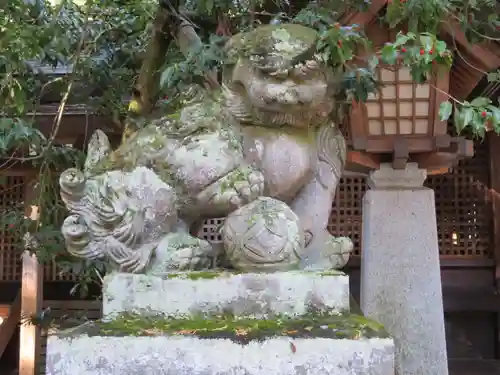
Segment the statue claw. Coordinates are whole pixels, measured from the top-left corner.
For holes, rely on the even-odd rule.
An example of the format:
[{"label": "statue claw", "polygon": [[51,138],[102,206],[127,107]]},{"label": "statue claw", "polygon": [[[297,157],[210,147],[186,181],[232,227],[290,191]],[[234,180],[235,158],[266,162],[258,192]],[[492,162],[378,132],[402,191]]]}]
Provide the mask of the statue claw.
[{"label": "statue claw", "polygon": [[324,255],[331,262],[332,268],[337,269],[343,268],[347,263],[349,259],[354,247],[353,243],[351,239],[347,237],[338,237],[330,236],[325,245]]},{"label": "statue claw", "polygon": [[242,167],[233,171],[210,186],[204,191],[198,195],[197,203],[201,206],[206,207],[206,210],[212,213],[216,212],[221,215],[225,215],[244,205],[253,201],[263,194],[264,188],[264,176],[260,171],[252,169],[248,167]]},{"label": "statue claw", "polygon": [[342,269],[348,262],[354,247],[353,242],[347,237],[336,237],[331,235],[326,231],[319,231],[314,234],[308,231],[305,232],[306,236],[306,241],[310,241],[306,247],[306,251],[302,254],[302,268],[313,270],[321,270]]},{"label": "statue claw", "polygon": [[264,187],[264,178],[263,174],[259,171],[255,170],[248,174],[247,178],[243,177],[243,181],[238,181],[234,183],[234,190],[238,195],[233,197],[238,197],[238,202],[237,207],[239,207],[243,204],[246,204],[255,200],[259,196],[263,193]]}]

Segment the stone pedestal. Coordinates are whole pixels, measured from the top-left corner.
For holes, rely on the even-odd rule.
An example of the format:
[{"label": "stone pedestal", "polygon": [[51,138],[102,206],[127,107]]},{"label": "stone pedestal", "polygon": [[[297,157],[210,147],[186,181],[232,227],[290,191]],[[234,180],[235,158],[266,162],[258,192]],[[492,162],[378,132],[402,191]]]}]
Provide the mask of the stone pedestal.
[{"label": "stone pedestal", "polygon": [[321,338],[299,339],[291,339],[287,337],[275,337],[242,345],[228,339],[206,339],[194,337],[168,337],[164,336],[152,337],[110,337],[81,335],[72,339],[59,337],[50,339],[48,344],[47,375],[288,375],[394,375],[393,352],[393,343],[391,339],[345,340],[337,340]]},{"label": "stone pedestal", "polygon": [[70,330],[55,332],[48,337],[46,375],[53,375],[328,375],[394,375],[394,343],[380,324],[361,316],[349,313],[349,284],[347,276],[334,272],[304,272],[298,271],[266,274],[239,274],[208,272],[195,272],[171,275],[165,279],[153,276],[122,274],[111,274],[105,278],[103,305],[105,319],[100,322],[89,323]]},{"label": "stone pedestal", "polygon": [[405,170],[395,170],[386,164],[371,174],[368,182],[370,188],[363,199],[363,217],[361,281],[361,307],[366,316],[381,322],[394,339],[396,347],[396,370],[399,375],[448,375],[440,269],[434,194],[433,190],[423,187],[427,172],[418,169],[415,164],[409,164]]},{"label": "stone pedestal", "polygon": [[153,315],[182,316],[199,314],[212,315],[229,313],[238,316],[265,317],[269,315],[303,315],[313,308],[340,313],[349,309],[349,277],[339,272],[332,271],[325,274],[310,272],[283,272],[263,274],[253,273],[234,274],[227,272],[202,272],[176,273],[165,279],[150,276],[119,273],[105,279],[103,290],[103,316],[106,320],[124,313],[129,313]]}]

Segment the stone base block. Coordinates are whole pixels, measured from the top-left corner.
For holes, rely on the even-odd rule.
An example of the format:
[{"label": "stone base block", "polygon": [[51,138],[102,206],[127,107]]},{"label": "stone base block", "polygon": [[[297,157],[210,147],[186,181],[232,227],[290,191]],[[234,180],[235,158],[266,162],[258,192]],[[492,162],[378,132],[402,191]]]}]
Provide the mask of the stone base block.
[{"label": "stone base block", "polygon": [[349,310],[349,278],[340,272],[307,272],[303,271],[268,273],[245,273],[241,274],[212,272],[173,273],[166,278],[154,276],[117,273],[106,276],[104,281],[103,302],[103,318],[108,319],[124,313],[133,313],[157,315],[161,314],[173,317],[191,315],[202,313],[210,315],[231,313],[237,316],[246,316],[263,317],[269,314],[278,315],[302,315],[312,311],[327,310],[331,313]]},{"label": "stone base block", "polygon": [[387,375],[394,375],[394,349],[392,340],[379,338],[354,340],[346,339],[276,337],[250,343],[243,345],[228,339],[211,339],[181,336],[137,337],[110,337],[81,335],[73,338],[52,336],[48,338],[46,375],[236,375]]}]

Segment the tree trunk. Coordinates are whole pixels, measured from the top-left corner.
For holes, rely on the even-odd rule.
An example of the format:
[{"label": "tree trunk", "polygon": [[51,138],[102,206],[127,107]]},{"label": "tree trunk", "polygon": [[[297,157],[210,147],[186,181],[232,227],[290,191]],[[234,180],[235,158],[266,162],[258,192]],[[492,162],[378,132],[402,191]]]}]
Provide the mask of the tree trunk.
[{"label": "tree trunk", "polygon": [[[177,42],[182,54],[187,55],[190,49],[200,46],[202,42],[190,22],[183,18],[175,9],[163,5],[160,1],[153,23],[152,35],[146,51],[145,57],[142,64],[137,82],[133,90],[132,100],[130,104],[122,137],[122,143],[134,133],[138,128],[138,119],[142,118],[151,113],[157,101],[160,88],[159,84],[161,72],[158,70],[162,67],[168,49],[173,41]],[[207,89],[216,89],[219,85],[217,78],[217,72],[214,70],[205,77],[205,85]]]}]

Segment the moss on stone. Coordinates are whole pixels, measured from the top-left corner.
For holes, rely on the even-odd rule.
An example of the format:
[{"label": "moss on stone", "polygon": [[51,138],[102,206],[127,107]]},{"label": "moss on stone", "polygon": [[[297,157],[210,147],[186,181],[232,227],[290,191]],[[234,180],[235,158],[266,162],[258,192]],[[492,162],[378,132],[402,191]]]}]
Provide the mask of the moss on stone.
[{"label": "moss on stone", "polygon": [[208,270],[204,271],[198,271],[180,272],[170,273],[165,277],[168,279],[188,279],[192,280],[207,279],[215,279],[221,277],[227,277],[234,274],[238,274],[238,271],[214,270]]},{"label": "moss on stone", "polygon": [[[209,270],[178,272],[169,273],[163,277],[170,279],[188,279],[192,280],[207,279],[214,279],[222,277],[229,277],[233,275],[245,274],[245,272],[237,270],[217,269],[213,269]],[[325,277],[332,276],[346,276],[342,271],[335,270],[323,271],[308,271],[306,270],[302,271],[288,271],[291,272],[297,272],[309,274],[314,274]]]},{"label": "moss on stone", "polygon": [[241,33],[232,37],[228,44],[228,54],[231,60],[235,61],[238,57],[265,56],[270,54],[274,56],[278,55],[281,60],[288,63],[287,66],[292,66],[297,63],[312,57],[316,49],[316,42],[319,36],[315,30],[298,24],[280,24],[278,25],[265,25],[246,33]]},{"label": "moss on stone", "polygon": [[345,276],[345,273],[341,271],[337,270],[328,270],[330,271],[325,271],[317,272],[318,275],[323,276]]},{"label": "moss on stone", "polygon": [[202,316],[185,318],[151,317],[139,315],[124,315],[108,322],[99,321],[87,324],[71,330],[58,332],[57,335],[64,337],[71,337],[84,334],[91,336],[171,336],[175,335],[192,336],[203,338],[226,338],[242,344],[255,340],[261,340],[272,337],[281,336],[297,338],[322,338],[343,339],[384,338],[389,337],[382,325],[363,316],[346,313],[336,314],[308,315],[293,317],[277,317],[265,319],[247,318],[237,318],[231,315],[224,315],[209,317]]}]

